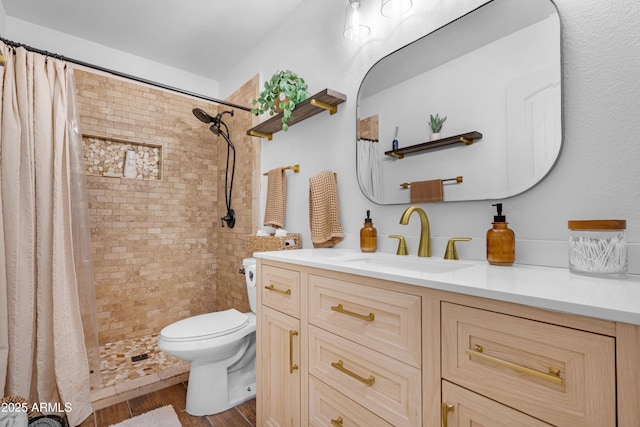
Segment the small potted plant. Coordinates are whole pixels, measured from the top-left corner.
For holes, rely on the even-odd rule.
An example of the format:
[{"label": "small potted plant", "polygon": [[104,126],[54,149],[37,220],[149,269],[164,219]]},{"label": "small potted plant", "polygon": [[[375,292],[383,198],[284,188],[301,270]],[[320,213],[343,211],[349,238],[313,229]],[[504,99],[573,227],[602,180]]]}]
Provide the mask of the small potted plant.
[{"label": "small potted plant", "polygon": [[435,140],[440,139],[441,135],[440,132],[445,121],[447,117],[440,118],[438,114],[434,115],[436,116],[430,115],[430,120],[429,124],[432,131],[431,137],[430,138],[431,140]]},{"label": "small potted plant", "polygon": [[293,117],[292,112],[296,105],[309,97],[305,81],[290,70],[285,70],[276,72],[269,81],[264,82],[264,89],[260,94],[258,98],[252,101],[253,105],[260,104],[257,108],[252,108],[252,113],[257,114],[262,114],[268,111],[270,115],[275,115],[283,112],[282,123],[282,130],[287,132],[288,128],[287,122]]}]

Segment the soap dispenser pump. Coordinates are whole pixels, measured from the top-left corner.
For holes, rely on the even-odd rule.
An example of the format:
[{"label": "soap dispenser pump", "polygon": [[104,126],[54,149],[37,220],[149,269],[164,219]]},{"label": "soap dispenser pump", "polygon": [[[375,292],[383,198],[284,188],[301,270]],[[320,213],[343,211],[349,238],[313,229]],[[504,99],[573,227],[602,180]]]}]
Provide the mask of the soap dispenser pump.
[{"label": "soap dispenser pump", "polygon": [[364,225],[360,232],[360,247],[362,252],[375,252],[377,249],[377,230],[373,226],[372,220],[370,217],[370,212],[371,211],[367,210],[367,216],[364,221]]},{"label": "soap dispenser pump", "polygon": [[514,231],[508,228],[508,222],[506,222],[506,216],[502,214],[502,203],[499,203],[491,205],[497,207],[497,215],[494,216],[493,227],[486,232],[486,246],[487,260],[491,265],[502,266],[511,266],[515,260],[515,235]]}]

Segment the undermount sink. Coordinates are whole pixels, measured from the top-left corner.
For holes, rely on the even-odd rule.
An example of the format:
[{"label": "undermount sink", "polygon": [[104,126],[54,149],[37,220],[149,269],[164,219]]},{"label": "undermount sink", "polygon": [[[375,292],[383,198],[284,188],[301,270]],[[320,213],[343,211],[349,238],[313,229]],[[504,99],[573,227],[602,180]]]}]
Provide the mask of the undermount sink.
[{"label": "undermount sink", "polygon": [[413,256],[404,256],[380,254],[363,255],[355,255],[332,260],[347,266],[375,271],[394,270],[401,270],[407,272],[411,272],[433,274],[440,274],[454,271],[473,266],[464,262],[427,258],[421,258]]}]

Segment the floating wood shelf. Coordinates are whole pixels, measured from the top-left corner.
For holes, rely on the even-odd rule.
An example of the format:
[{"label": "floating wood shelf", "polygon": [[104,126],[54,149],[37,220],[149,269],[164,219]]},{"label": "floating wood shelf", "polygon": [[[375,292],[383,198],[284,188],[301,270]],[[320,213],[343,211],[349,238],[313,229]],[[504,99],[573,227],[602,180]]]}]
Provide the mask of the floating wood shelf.
[{"label": "floating wood shelf", "polygon": [[400,159],[404,158],[405,155],[412,154],[428,150],[447,146],[455,144],[463,143],[470,146],[476,140],[482,138],[482,134],[476,131],[470,132],[423,143],[401,148],[396,150],[386,151],[385,155],[396,157]]},{"label": "floating wood shelf", "polygon": [[[286,123],[291,126],[323,111],[328,110],[332,116],[337,112],[337,105],[346,101],[346,95],[329,89],[326,89],[308,98],[297,105],[293,111],[293,118]],[[282,121],[283,113],[280,113],[267,120],[247,131],[247,135],[266,138],[272,141],[272,135],[282,129]]]}]

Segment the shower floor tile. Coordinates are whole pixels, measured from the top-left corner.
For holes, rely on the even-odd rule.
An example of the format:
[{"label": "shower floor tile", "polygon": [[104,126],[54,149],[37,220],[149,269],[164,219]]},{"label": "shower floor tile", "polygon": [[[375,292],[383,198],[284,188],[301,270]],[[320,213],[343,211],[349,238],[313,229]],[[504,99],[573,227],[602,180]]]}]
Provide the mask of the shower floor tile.
[{"label": "shower floor tile", "polygon": [[[189,371],[190,362],[179,360],[160,351],[157,345],[158,333],[131,339],[112,342],[100,347],[100,359],[101,363],[100,370],[102,388],[114,386],[120,386],[129,381],[139,384],[140,378],[156,375],[160,378],[165,378]],[[133,362],[132,357],[146,354],[148,358]]]}]

